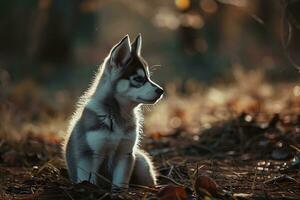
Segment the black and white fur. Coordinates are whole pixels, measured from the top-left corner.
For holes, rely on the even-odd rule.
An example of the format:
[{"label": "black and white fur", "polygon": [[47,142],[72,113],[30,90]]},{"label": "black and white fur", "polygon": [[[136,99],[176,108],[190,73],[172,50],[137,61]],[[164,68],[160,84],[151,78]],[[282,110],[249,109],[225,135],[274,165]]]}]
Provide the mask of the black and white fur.
[{"label": "black and white fur", "polygon": [[156,173],[152,163],[148,155],[140,149],[138,145],[141,128],[141,121],[140,104],[153,104],[161,98],[164,90],[159,86],[150,80],[150,78],[147,64],[141,56],[141,49],[142,39],[140,34],[131,45],[128,34],[116,45],[112,49],[100,67],[91,86],[79,101],[79,105],[71,121],[64,146],[64,154],[69,175],[72,181],[76,182],[87,181],[102,186],[110,181],[112,188],[128,188],[130,184],[134,184],[152,186],[156,185]]}]

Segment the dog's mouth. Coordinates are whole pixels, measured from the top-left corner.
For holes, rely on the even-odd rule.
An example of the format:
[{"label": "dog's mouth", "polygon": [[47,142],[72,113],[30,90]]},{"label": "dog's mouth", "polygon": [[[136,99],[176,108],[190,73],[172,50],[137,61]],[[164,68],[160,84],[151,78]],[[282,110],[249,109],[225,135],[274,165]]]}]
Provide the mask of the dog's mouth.
[{"label": "dog's mouth", "polygon": [[136,97],[138,98],[136,99],[146,103],[151,103],[156,99],[150,99],[152,100],[148,99],[145,99],[140,97]]},{"label": "dog's mouth", "polygon": [[137,97],[137,100],[139,100],[145,103],[154,103],[160,99],[162,95],[158,96],[152,99],[146,99],[139,97]]}]

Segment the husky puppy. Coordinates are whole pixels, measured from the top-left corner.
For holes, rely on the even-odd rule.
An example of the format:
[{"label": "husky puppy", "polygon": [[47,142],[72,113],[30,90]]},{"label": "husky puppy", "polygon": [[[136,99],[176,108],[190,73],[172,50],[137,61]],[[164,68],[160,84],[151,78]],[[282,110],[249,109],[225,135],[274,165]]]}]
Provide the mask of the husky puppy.
[{"label": "husky puppy", "polygon": [[148,155],[139,148],[138,144],[141,131],[141,121],[140,106],[143,104],[153,104],[161,98],[163,93],[163,89],[155,83],[151,81],[147,65],[145,61],[141,56],[141,51],[142,39],[140,34],[131,45],[128,34],[121,41],[112,48],[109,54],[101,65],[91,86],[79,101],[79,105],[71,121],[66,139],[64,145],[64,154],[70,179],[75,182],[87,181],[102,186],[109,183],[113,190],[128,188],[129,184],[135,184],[149,186],[154,186],[156,183],[156,173],[152,163]]}]

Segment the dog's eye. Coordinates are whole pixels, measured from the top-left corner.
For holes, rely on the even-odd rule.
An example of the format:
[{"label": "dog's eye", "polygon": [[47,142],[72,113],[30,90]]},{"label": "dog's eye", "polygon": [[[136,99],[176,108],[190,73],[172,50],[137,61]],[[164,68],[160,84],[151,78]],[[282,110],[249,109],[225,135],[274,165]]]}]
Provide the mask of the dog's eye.
[{"label": "dog's eye", "polygon": [[134,76],[136,77],[132,77],[130,80],[132,81],[130,81],[132,86],[135,87],[139,88],[140,87],[144,85],[146,81],[146,78],[141,76]]},{"label": "dog's eye", "polygon": [[133,80],[137,82],[142,83],[145,81],[145,78],[141,76],[136,76],[138,77],[134,77]]}]

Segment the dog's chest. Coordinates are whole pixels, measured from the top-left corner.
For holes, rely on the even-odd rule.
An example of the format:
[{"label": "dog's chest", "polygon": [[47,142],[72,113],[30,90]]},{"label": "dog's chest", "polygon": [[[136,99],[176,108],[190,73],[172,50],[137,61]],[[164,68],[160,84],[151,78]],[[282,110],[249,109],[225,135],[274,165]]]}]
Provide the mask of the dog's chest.
[{"label": "dog's chest", "polygon": [[[134,118],[122,119],[124,120],[115,119],[107,114],[98,114],[94,111],[88,108],[85,108],[80,119],[79,124],[83,131],[85,136],[85,141],[90,149],[95,153],[99,155],[108,156],[118,153],[131,153],[136,142],[137,135],[136,130],[136,123]],[[101,111],[97,113],[102,113]]]},{"label": "dog's chest", "polygon": [[126,130],[127,129],[117,124],[113,124],[112,129],[102,129],[100,128],[95,130],[91,130],[86,133],[86,140],[88,145],[91,149],[92,150],[98,154],[105,155],[110,155],[113,153],[117,153],[119,152],[123,154],[131,153],[135,144],[136,140],[136,132],[134,129],[130,131]]}]

